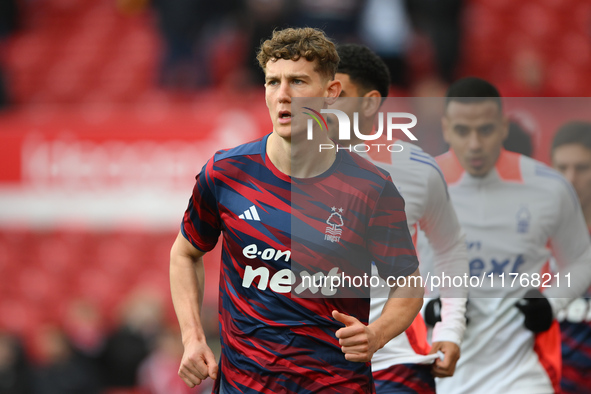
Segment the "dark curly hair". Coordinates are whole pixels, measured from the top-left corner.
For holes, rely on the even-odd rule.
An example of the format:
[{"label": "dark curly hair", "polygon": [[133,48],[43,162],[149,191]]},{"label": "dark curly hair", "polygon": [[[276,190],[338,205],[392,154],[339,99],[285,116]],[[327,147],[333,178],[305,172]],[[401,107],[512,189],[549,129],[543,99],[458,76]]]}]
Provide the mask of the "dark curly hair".
[{"label": "dark curly hair", "polygon": [[380,57],[367,47],[356,44],[342,44],[337,47],[337,49],[340,60],[337,71],[339,73],[347,74],[352,82],[356,84],[361,89],[360,93],[364,94],[372,90],[377,90],[383,98],[388,96],[391,80],[389,70],[385,63]]},{"label": "dark curly hair", "polygon": [[339,57],[334,44],[321,30],[312,28],[286,28],[288,29],[274,31],[271,38],[263,42],[260,47],[257,57],[260,67],[265,71],[267,63],[271,60],[283,59],[296,61],[302,57],[309,61],[316,61],[315,71],[329,79],[333,79],[336,72],[339,61]]},{"label": "dark curly hair", "polygon": [[570,144],[579,144],[583,146],[587,149],[591,150],[591,122],[583,121],[571,121],[561,126],[554,137],[551,148],[552,152],[557,148],[563,145]]}]

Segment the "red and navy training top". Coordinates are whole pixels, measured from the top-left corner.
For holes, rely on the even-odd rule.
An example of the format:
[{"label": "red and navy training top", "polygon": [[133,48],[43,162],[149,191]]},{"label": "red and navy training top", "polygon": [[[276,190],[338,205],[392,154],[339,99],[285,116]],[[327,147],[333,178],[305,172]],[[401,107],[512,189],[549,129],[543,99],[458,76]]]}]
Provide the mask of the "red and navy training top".
[{"label": "red and navy training top", "polygon": [[[418,262],[406,221],[404,202],[387,173],[359,156],[342,150],[338,152],[334,164],[321,176],[305,179],[291,178],[276,169],[266,154],[267,137],[227,150],[217,152],[196,177],[196,182],[182,225],[182,234],[199,250],[208,251],[214,248],[221,232],[223,236],[219,309],[222,352],[215,392],[230,393],[312,393],[317,392],[374,393],[370,364],[346,361],[334,332],[343,325],[332,318],[332,311],[336,310],[352,316],[367,324],[369,315],[369,279],[373,261],[382,276],[406,276],[417,270]],[[321,281],[331,275],[342,281]]]}]

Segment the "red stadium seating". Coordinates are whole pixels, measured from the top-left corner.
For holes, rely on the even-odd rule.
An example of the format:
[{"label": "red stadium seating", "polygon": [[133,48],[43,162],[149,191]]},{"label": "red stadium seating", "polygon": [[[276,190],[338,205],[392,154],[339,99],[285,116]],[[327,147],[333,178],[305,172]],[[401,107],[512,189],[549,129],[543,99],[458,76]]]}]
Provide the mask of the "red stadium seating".
[{"label": "red stadium seating", "polygon": [[61,104],[83,102],[87,96],[99,98],[104,101],[117,102],[127,102],[138,97],[152,87],[155,79],[153,74],[157,63],[158,40],[149,13],[138,15],[123,15],[116,8],[115,3],[98,0],[67,2],[63,0],[36,1],[34,6],[25,7],[24,23],[25,28],[11,41],[8,56],[8,68],[11,87],[18,102],[63,103]]},{"label": "red stadium seating", "polygon": [[525,0],[517,2],[505,0],[468,0],[464,20],[464,39],[461,71],[462,75],[476,75],[500,84],[509,79],[518,53],[522,50],[533,50],[539,55],[546,69],[545,79],[551,87],[546,93],[562,96],[588,96],[591,91],[591,82],[587,76],[591,63],[590,31],[591,27],[591,3],[585,0]]},{"label": "red stadium seating", "polygon": [[[75,299],[88,299],[111,324],[117,322],[121,304],[137,289],[143,288],[152,289],[164,302],[166,316],[174,322],[168,277],[169,256],[170,248],[176,236],[175,232],[129,231],[93,232],[77,229],[62,229],[49,232],[36,232],[14,229],[0,229],[0,329],[18,333],[31,340],[38,325],[47,322],[63,324],[66,308]],[[216,317],[217,303],[219,268],[219,247],[206,258],[206,282],[204,310]]]}]

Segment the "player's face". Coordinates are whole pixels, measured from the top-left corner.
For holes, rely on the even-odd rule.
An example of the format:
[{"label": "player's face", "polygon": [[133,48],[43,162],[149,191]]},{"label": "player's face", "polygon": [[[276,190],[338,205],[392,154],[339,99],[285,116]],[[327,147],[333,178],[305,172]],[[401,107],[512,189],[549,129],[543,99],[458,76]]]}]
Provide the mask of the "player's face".
[{"label": "player's face", "polygon": [[552,163],[555,169],[561,172],[574,187],[581,203],[584,207],[591,204],[591,150],[587,149],[583,145],[574,143],[575,144],[566,144],[555,148],[552,154]]},{"label": "player's face", "polygon": [[[340,81],[342,89],[338,100],[328,108],[339,110],[345,112],[351,121],[353,121],[355,112],[360,112],[361,108],[361,99],[354,99],[356,98],[363,97],[358,86],[352,82],[348,74],[340,73],[336,73],[335,79]],[[329,137],[334,141],[350,144],[350,141],[339,141],[339,135],[338,122],[335,115],[329,114],[327,118]]]},{"label": "player's face", "polygon": [[458,158],[463,168],[470,174],[478,177],[485,176],[494,166],[500,154],[503,142],[508,133],[507,121],[502,115],[497,103],[491,100],[475,103],[461,103],[453,100],[449,103],[442,121],[444,138]]},{"label": "player's face", "polygon": [[290,139],[296,132],[305,130],[306,121],[294,122],[294,118],[300,117],[301,121],[305,119],[301,109],[292,108],[292,97],[306,97],[321,98],[316,100],[306,100],[305,105],[320,110],[324,105],[324,97],[337,97],[340,91],[340,83],[318,73],[315,69],[316,61],[312,62],[300,57],[297,61],[281,59],[269,61],[266,66],[265,75],[265,87],[266,101],[275,132],[284,138]]}]

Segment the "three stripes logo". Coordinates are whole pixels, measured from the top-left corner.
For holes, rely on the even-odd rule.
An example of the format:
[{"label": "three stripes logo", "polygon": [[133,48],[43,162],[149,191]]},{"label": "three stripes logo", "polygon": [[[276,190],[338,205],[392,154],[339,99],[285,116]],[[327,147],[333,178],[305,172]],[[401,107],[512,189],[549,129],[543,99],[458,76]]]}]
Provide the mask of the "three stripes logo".
[{"label": "three stripes logo", "polygon": [[239,219],[260,221],[260,217],[259,216],[255,205],[252,205],[249,209],[245,210],[243,214],[239,215]]}]

